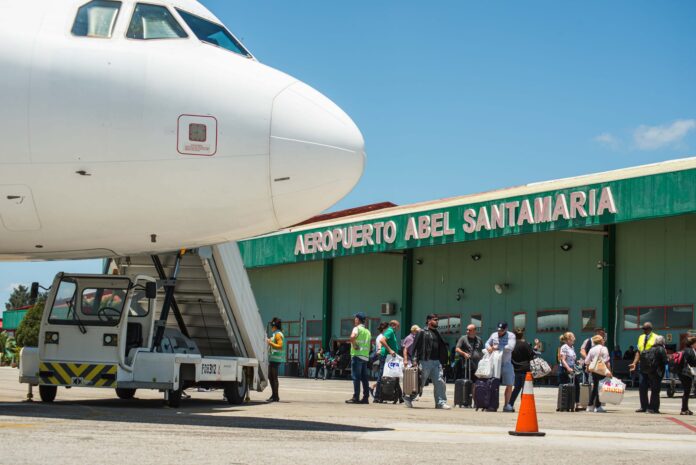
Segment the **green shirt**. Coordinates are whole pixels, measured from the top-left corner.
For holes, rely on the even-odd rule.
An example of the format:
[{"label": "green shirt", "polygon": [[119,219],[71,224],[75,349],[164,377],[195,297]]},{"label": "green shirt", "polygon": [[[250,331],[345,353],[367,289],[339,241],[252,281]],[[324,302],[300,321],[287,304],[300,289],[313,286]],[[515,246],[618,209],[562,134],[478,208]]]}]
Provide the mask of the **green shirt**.
[{"label": "green shirt", "polygon": [[[399,348],[398,343],[395,332],[391,326],[384,331],[383,335],[387,344],[388,344],[391,349],[398,353]],[[385,356],[389,353],[384,345],[381,349],[381,356]]]}]

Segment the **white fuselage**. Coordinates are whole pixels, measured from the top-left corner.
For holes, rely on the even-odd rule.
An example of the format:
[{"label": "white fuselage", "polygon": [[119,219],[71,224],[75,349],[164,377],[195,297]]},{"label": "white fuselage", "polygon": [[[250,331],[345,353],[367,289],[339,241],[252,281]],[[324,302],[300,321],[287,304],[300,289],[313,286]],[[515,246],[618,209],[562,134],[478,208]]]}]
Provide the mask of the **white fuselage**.
[{"label": "white fuselage", "polygon": [[78,9],[90,0],[0,0],[0,260],[79,258],[160,252],[223,242],[268,232],[303,220],[327,208],[346,195],[362,176],[365,144],[358,128],[342,110],[314,89],[249,57],[200,41],[179,15],[178,8],[221,25],[209,11],[193,0],[147,1],[167,8],[188,35],[182,39],[134,40],[125,36],[137,1],[122,0],[111,38],[79,37],[70,32]]}]

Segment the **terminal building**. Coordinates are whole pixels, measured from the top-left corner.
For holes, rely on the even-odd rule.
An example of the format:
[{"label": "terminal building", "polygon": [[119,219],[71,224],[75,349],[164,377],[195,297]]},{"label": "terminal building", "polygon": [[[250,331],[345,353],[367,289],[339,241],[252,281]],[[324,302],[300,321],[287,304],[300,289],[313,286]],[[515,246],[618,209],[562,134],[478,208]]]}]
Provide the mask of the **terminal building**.
[{"label": "terminal building", "polygon": [[641,324],[649,320],[668,343],[677,345],[694,326],[696,294],[696,157],[590,175],[532,184],[472,195],[402,206],[380,204],[317,217],[304,224],[238,243],[264,322],[278,315],[284,322],[288,359],[286,374],[295,374],[304,367],[309,347],[333,348],[349,338],[355,312],[366,312],[374,338],[379,321],[398,319],[404,337],[413,323],[422,326],[428,313],[439,313],[441,334],[453,346],[469,323],[475,324],[484,340],[500,321],[508,321],[510,328],[525,328],[528,342],[538,337],[544,345],[544,358],[554,364],[560,334],[569,330],[577,335],[576,347],[598,327],[606,327],[610,349],[617,344],[623,352],[637,341]]}]

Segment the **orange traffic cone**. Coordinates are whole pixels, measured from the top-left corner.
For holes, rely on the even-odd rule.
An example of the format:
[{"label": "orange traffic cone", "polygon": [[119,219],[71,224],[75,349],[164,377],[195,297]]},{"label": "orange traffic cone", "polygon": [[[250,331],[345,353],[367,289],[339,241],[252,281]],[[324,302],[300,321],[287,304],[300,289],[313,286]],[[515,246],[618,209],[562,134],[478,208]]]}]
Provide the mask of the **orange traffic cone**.
[{"label": "orange traffic cone", "polygon": [[545,436],[545,433],[539,432],[536,411],[533,389],[533,379],[531,373],[527,371],[524,387],[522,394],[521,404],[515,431],[509,431],[509,435],[524,436]]}]

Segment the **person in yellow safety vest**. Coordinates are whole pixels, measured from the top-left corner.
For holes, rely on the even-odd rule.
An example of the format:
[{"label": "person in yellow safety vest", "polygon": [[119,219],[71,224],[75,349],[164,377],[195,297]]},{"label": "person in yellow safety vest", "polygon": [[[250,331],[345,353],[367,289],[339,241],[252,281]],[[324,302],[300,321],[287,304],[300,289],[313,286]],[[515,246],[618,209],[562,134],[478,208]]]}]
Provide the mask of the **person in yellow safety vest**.
[{"label": "person in yellow safety vest", "polygon": [[[351,346],[351,374],[353,382],[354,392],[353,397],[345,402],[352,404],[369,404],[369,374],[368,367],[370,350],[371,334],[369,330],[364,326],[366,319],[365,313],[359,312],[354,315],[354,327],[350,338]],[[363,388],[363,395],[361,400],[360,396],[360,387],[361,383]]]},{"label": "person in yellow safety vest", "polygon": [[323,378],[325,381],[326,377],[325,356],[323,347],[320,347],[317,354],[317,358],[315,374],[315,380],[319,378],[319,373],[320,369],[323,370]]},{"label": "person in yellow safety vest", "polygon": [[[635,411],[640,412],[657,413],[653,410],[649,406],[654,404],[653,396],[659,396],[660,385],[661,381],[655,374],[651,374],[651,364],[648,356],[648,352],[654,345],[658,335],[653,332],[653,325],[649,322],[645,322],[642,327],[644,334],[640,335],[638,339],[638,347],[633,362],[629,366],[630,371],[634,371],[640,360],[640,381],[639,388],[640,408]],[[650,390],[650,400],[648,397],[648,390]]]},{"label": "person in yellow safety vest", "polygon": [[269,381],[272,391],[272,395],[266,402],[279,402],[279,394],[278,371],[280,364],[286,362],[286,350],[284,342],[284,336],[281,330],[282,321],[275,316],[270,323],[272,333],[267,342],[269,346]]}]

